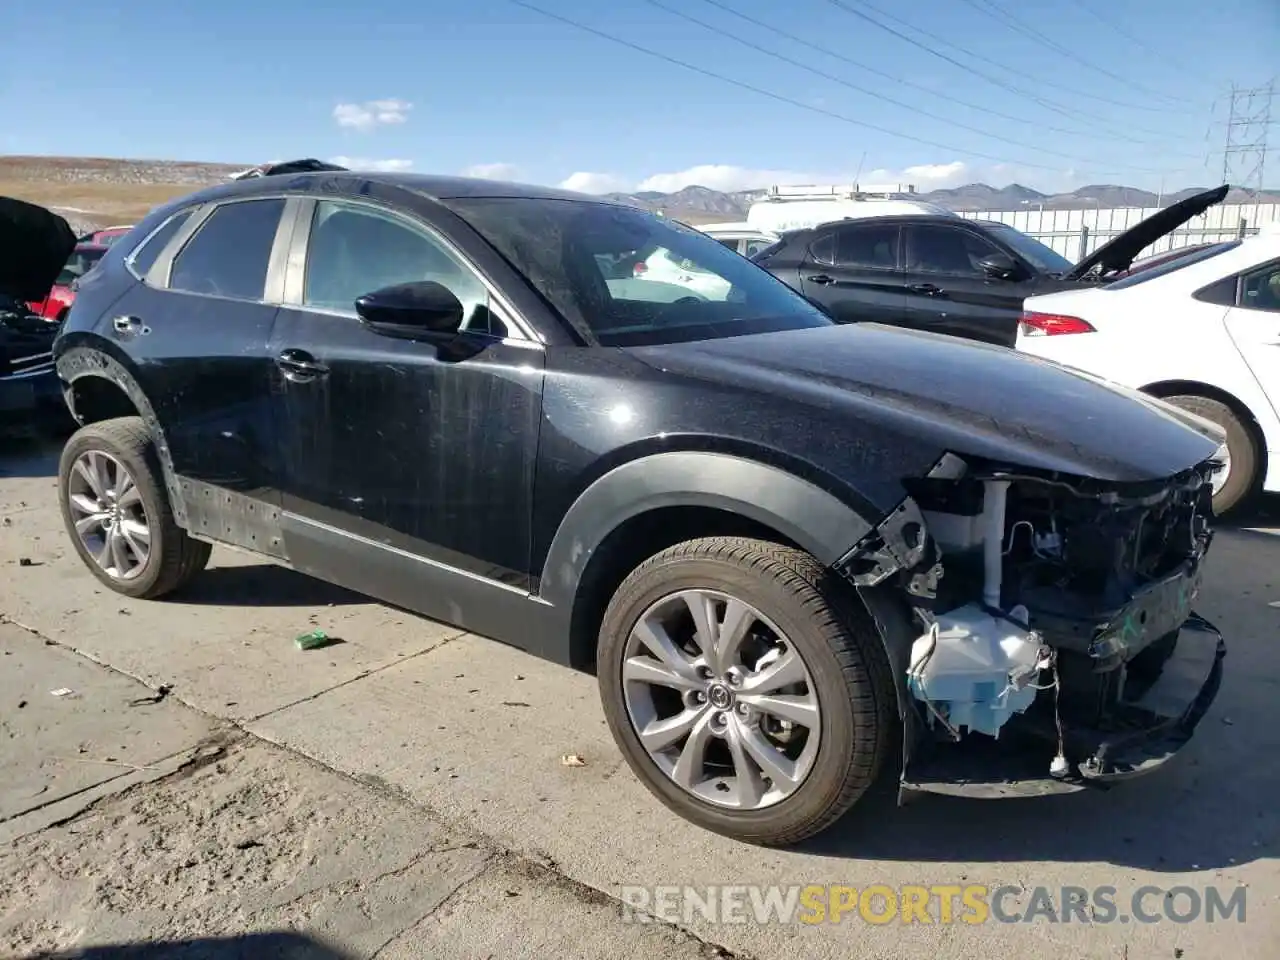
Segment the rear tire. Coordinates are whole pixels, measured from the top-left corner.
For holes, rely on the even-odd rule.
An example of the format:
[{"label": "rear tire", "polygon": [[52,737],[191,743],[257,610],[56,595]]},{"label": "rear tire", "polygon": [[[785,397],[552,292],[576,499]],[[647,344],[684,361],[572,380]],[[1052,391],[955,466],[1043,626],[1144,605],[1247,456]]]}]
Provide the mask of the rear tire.
[{"label": "rear tire", "polygon": [[[599,637],[598,680],[605,713],[614,737],[631,769],[658,799],[677,814],[711,831],[757,845],[789,845],[821,832],[843,815],[876,779],[894,735],[896,692],[878,632],[845,583],[837,581],[809,554],[766,541],[719,536],[680,543],[645,561],[622,582],[605,612]],[[711,660],[687,624],[696,624],[695,608],[708,599],[716,622],[704,625],[712,634],[728,628],[730,603],[755,615],[734,665],[686,685],[681,694],[647,677],[637,680],[636,660],[663,667],[644,640],[656,621],[685,652],[673,674],[687,681]],[[687,758],[699,725],[665,746],[665,730],[675,716],[706,716],[706,745]],[[792,654],[798,655],[803,682],[779,683]],[[660,691],[668,710],[648,711],[661,697],[646,691]],[[772,710],[786,708],[798,719],[785,721]],[[753,658],[752,651],[767,648],[766,659]],[[675,619],[655,620],[669,609]]]},{"label": "rear tire", "polygon": [[[175,522],[163,482],[160,464],[150,433],[140,417],[130,416],[97,422],[78,429],[65,445],[59,464],[59,501],[65,527],[78,554],[97,579],[117,593],[140,599],[154,599],[184,586],[206,567],[212,545],[192,538]],[[112,529],[129,532],[116,553],[111,547]],[[97,476],[87,465],[98,464],[105,473]],[[106,525],[91,522],[99,514],[107,519]]]},{"label": "rear tire", "polygon": [[1256,489],[1260,480],[1259,471],[1261,456],[1255,433],[1229,406],[1217,400],[1197,395],[1178,395],[1165,398],[1166,402],[1205,418],[1223,428],[1227,435],[1227,446],[1230,459],[1229,470],[1225,481],[1213,496],[1214,514],[1222,517],[1247,501]]}]

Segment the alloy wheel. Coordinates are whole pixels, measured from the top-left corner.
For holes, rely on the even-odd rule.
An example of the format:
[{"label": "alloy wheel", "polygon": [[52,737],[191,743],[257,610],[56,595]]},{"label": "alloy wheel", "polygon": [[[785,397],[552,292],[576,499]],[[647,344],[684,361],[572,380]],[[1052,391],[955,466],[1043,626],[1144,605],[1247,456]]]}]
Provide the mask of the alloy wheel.
[{"label": "alloy wheel", "polygon": [[139,489],[130,473],[119,460],[103,451],[88,450],[75,460],[67,482],[67,496],[75,530],[88,554],[107,575],[116,580],[131,580],[145,569],[151,551],[151,531]]},{"label": "alloy wheel", "polygon": [[821,734],[821,712],[810,671],[798,649],[761,612],[747,602],[715,591],[691,590],[674,593],[656,602],[640,617],[629,635],[621,668],[625,704],[637,738],[653,763],[680,788],[708,803],[737,810],[759,810],[781,802],[799,789],[814,766]]}]

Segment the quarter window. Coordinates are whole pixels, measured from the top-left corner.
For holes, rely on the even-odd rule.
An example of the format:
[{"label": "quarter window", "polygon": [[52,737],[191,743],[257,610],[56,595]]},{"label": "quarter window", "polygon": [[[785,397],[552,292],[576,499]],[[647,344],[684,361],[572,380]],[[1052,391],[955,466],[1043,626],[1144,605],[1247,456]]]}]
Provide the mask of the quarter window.
[{"label": "quarter window", "polygon": [[271,253],[284,202],[283,198],[231,202],[217,208],[186,244],[176,258],[171,273],[169,285],[172,289],[238,299],[258,300],[263,297]]},{"label": "quarter window", "polygon": [[188,209],[173,216],[140,245],[133,253],[130,259],[134,271],[140,276],[145,276],[150,270],[167,245],[190,218],[192,210]]},{"label": "quarter window", "polygon": [[425,229],[393,215],[367,207],[332,201],[317,202],[310,235],[304,285],[304,305],[314,308],[353,313],[356,299],[387,286],[411,282],[434,281],[449,289],[463,305],[463,329],[506,337],[506,326],[491,314],[488,291],[474,271]]},{"label": "quarter window", "polygon": [[1244,276],[1240,305],[1245,308],[1274,312],[1280,312],[1280,263],[1274,263]]}]

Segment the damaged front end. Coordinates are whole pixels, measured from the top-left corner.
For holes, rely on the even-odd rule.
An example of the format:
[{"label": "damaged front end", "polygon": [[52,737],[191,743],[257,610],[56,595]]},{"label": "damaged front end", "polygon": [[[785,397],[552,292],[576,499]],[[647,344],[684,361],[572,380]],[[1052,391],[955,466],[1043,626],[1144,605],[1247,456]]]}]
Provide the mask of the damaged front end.
[{"label": "damaged front end", "polygon": [[969,461],[947,453],[925,478],[905,482],[910,497],[842,560],[838,567],[868,598],[874,615],[890,590],[905,598],[912,611],[911,629],[894,630],[879,616],[896,677],[904,731],[903,789],[975,796],[1032,795],[1075,790],[1139,775],[1161,765],[1187,741],[1217,692],[1226,648],[1217,629],[1192,611],[1211,538],[1212,459],[1160,482],[1120,484]]}]

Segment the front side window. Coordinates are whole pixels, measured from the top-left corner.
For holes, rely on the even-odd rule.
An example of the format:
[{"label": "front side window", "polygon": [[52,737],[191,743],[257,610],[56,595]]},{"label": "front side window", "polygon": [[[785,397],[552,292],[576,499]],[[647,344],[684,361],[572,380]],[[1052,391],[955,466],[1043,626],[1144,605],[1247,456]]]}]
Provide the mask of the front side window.
[{"label": "front side window", "polygon": [[993,243],[970,232],[952,228],[916,225],[909,228],[907,247],[907,269],[911,272],[986,278],[978,264],[983,258],[999,252]]},{"label": "front side window", "polygon": [[1274,263],[1245,275],[1242,283],[1240,307],[1271,312],[1280,312],[1280,263]]},{"label": "front side window", "polygon": [[[530,283],[588,343],[617,346],[678,342],[829,325],[833,322],[779,280],[708,235],[635,208],[589,201],[526,197],[462,198],[445,201],[528,279]],[[658,257],[648,255],[647,268],[626,276],[608,276],[601,263],[626,262],[633,251],[662,251]]]},{"label": "front side window", "polygon": [[260,300],[263,296],[275,236],[285,201],[280,199],[229,202],[217,208],[183,247],[175,259],[170,275],[169,288],[177,290],[245,300]]},{"label": "front side window", "polygon": [[986,224],[988,229],[1026,261],[1045,274],[1063,274],[1070,271],[1073,265],[1068,259],[1037,239],[1007,224],[991,221]]},{"label": "front side window", "polygon": [[309,242],[304,285],[304,306],[353,314],[356,299],[382,288],[410,282],[435,281],[450,290],[463,306],[463,329],[506,335],[504,330],[496,330],[496,319],[490,316],[488,291],[474,271],[423,227],[375,208],[333,201],[321,201],[316,205]]}]

